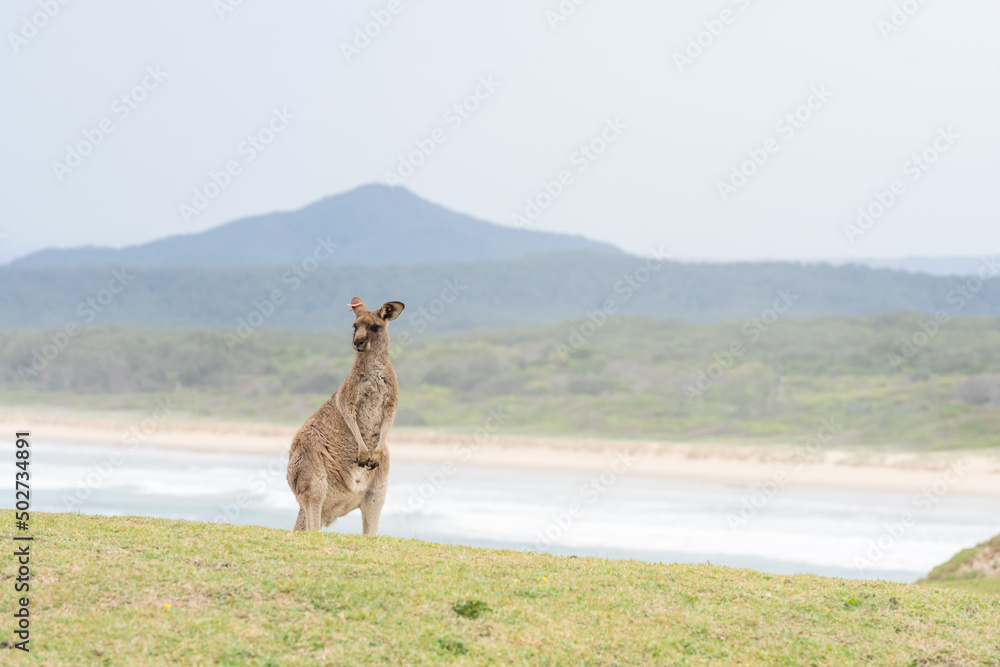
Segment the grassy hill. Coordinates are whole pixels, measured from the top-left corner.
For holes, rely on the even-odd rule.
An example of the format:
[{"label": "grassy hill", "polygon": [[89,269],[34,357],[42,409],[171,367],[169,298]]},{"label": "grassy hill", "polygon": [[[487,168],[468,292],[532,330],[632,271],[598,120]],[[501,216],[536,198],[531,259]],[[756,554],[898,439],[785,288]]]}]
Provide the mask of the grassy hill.
[{"label": "grassy hill", "polygon": [[[646,665],[650,664],[981,665],[1000,662],[1000,600],[929,587],[804,576],[779,576],[706,565],[664,565],[531,554],[329,533],[296,534],[278,530],[127,517],[38,514],[33,516],[32,651],[27,661],[48,665],[108,665],[211,664],[234,665],[395,664]],[[0,554],[0,570],[8,580],[15,564],[9,549]],[[13,586],[2,586],[2,609],[14,609]],[[10,640],[12,623],[6,612],[0,640]],[[0,510],[2,524],[13,525],[13,512]]]},{"label": "grassy hill", "polygon": [[[834,420],[840,429],[837,444],[938,449],[1000,446],[1000,319],[953,319],[905,358],[903,339],[912,341],[927,318],[913,314],[861,318],[835,317],[779,321],[763,331],[730,321],[708,325],[615,317],[591,331],[586,320],[538,327],[425,336],[402,322],[393,325],[394,359],[402,390],[398,425],[471,430],[481,426],[492,409],[509,416],[503,433],[709,440],[803,441],[816,433],[823,420]],[[0,331],[0,403],[148,412],[159,398],[192,416],[298,424],[336,389],[353,361],[347,324],[337,335],[261,330],[229,350],[227,329],[168,330],[94,326],[83,330],[36,374],[30,374],[34,353],[50,340],[43,331]],[[735,342],[746,350],[728,361],[725,355]]]},{"label": "grassy hill", "polygon": [[960,552],[947,562],[935,568],[923,581],[930,585],[987,593],[1000,596],[1000,535],[975,547]]}]

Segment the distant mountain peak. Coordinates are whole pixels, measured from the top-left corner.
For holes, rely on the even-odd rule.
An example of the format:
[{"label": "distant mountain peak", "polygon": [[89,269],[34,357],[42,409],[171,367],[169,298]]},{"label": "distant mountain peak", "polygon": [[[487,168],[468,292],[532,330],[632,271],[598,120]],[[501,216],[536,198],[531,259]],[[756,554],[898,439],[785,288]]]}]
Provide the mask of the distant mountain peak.
[{"label": "distant mountain peak", "polygon": [[616,246],[571,235],[513,229],[474,218],[427,201],[402,187],[367,184],[335,196],[326,197],[297,210],[276,212],[239,219],[196,234],[177,235],[121,249],[92,246],[67,249],[44,249],[11,262],[12,266],[30,268],[62,268],[112,264],[143,268],[223,267],[295,264],[312,255],[320,239],[337,244],[337,251],[323,262],[327,265],[410,265],[457,261],[507,260],[542,253],[576,251],[623,254]]}]

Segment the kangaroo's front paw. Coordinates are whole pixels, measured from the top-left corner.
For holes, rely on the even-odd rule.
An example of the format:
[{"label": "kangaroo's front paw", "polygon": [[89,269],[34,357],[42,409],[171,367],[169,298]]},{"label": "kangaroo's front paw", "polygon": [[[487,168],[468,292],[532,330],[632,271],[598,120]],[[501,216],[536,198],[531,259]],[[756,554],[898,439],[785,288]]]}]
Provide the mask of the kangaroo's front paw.
[{"label": "kangaroo's front paw", "polygon": [[372,470],[378,467],[378,462],[368,454],[364,454],[360,456],[357,462],[358,467],[364,468],[368,470]]}]

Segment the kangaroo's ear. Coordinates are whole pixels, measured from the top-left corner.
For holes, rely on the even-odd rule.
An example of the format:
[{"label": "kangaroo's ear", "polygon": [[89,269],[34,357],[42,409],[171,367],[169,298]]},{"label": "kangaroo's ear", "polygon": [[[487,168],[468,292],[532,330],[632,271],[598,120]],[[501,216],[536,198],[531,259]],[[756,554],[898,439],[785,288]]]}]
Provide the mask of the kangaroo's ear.
[{"label": "kangaroo's ear", "polygon": [[376,315],[385,321],[388,322],[395,320],[401,313],[405,307],[403,303],[398,301],[388,301],[376,313]]},{"label": "kangaroo's ear", "polygon": [[350,302],[349,307],[352,309],[356,316],[356,318],[362,314],[369,312],[365,306],[361,298],[357,297],[353,297]]}]

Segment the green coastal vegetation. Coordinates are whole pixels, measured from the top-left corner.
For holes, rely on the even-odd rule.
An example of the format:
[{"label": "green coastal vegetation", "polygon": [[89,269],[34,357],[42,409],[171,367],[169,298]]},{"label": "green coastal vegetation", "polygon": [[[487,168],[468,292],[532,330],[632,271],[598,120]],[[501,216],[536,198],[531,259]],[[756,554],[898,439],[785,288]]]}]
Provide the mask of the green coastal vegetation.
[{"label": "green coastal vegetation", "polygon": [[[1000,446],[1000,319],[956,318],[938,324],[926,315],[904,314],[865,317],[828,316],[819,318],[698,324],[627,317],[574,321],[542,326],[403,337],[395,330],[393,360],[402,388],[397,425],[468,431],[481,426],[492,410],[505,414],[504,433],[517,434],[710,441],[791,442],[811,437],[826,420],[838,427],[837,443],[847,446],[923,449],[986,448]],[[0,404],[147,412],[160,400],[195,418],[299,423],[336,389],[352,363],[348,332],[308,333],[262,329],[233,345],[233,329],[155,329],[126,326],[94,326],[84,329],[50,360],[38,357],[53,334],[40,330],[0,331]]]}]

